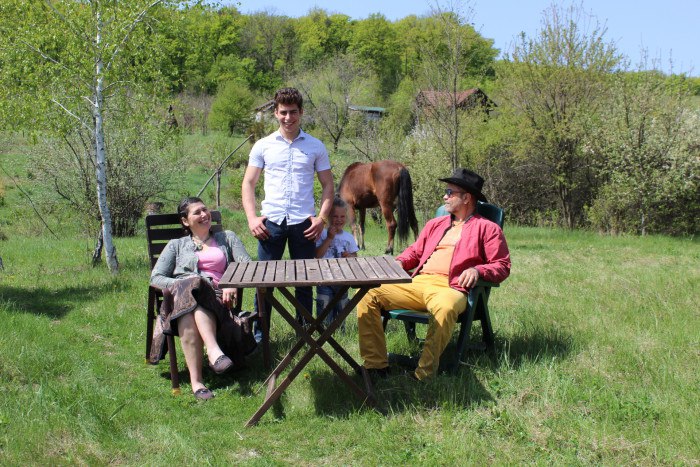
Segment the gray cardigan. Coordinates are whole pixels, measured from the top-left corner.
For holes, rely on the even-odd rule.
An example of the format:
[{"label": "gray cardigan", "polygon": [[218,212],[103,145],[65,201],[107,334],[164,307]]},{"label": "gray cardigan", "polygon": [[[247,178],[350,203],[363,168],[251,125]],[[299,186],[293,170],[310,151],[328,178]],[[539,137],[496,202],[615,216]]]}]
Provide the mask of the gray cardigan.
[{"label": "gray cardigan", "polygon": [[[201,275],[197,266],[198,260],[194,243],[190,235],[178,239],[170,240],[159,257],[151,273],[150,284],[162,289],[170,287],[178,278],[193,275]],[[227,259],[227,267],[230,262],[247,262],[251,259],[240,239],[232,231],[216,232],[214,238]]]}]

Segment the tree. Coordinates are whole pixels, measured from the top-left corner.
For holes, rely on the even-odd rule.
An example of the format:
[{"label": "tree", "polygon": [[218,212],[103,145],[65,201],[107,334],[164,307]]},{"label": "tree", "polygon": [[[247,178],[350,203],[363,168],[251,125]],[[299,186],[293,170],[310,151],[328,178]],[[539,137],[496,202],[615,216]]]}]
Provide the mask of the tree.
[{"label": "tree", "polygon": [[481,37],[467,21],[472,11],[466,11],[458,4],[451,5],[451,9],[447,10],[437,4],[426,24],[425,38],[420,47],[420,53],[422,60],[418,69],[417,80],[421,91],[433,97],[423,101],[416,109],[420,125],[425,129],[419,133],[430,134],[439,149],[453,169],[469,161],[463,161],[465,140],[463,136],[465,123],[472,120],[464,118],[463,99],[467,82],[473,82],[493,61],[497,52],[492,46],[492,42]]},{"label": "tree", "polygon": [[521,155],[547,173],[558,200],[564,224],[572,229],[582,218],[584,205],[591,200],[593,191],[591,167],[593,154],[585,149],[585,144],[589,139],[592,121],[609,99],[607,82],[611,73],[617,69],[620,59],[613,45],[605,42],[605,29],[591,16],[586,15],[579,7],[571,6],[565,10],[553,5],[544,15],[541,29],[533,39],[521,34],[520,40],[506,57],[499,72],[500,94],[500,108],[502,112],[512,112],[520,119],[523,138],[528,142]]},{"label": "tree", "polygon": [[212,128],[228,131],[229,135],[246,130],[253,120],[253,107],[254,97],[244,82],[238,81],[230,81],[223,84],[220,88],[213,103],[209,119]]},{"label": "tree", "polygon": [[297,39],[292,20],[285,16],[279,16],[267,11],[262,11],[244,17],[243,26],[241,32],[240,47],[242,56],[254,59],[256,71],[267,76],[274,84],[263,90],[267,92],[273,92],[275,87],[279,87],[284,76],[290,74],[294,65],[294,59],[297,48]]},{"label": "tree", "polygon": [[216,9],[212,6],[199,4],[190,5],[186,1],[181,8],[172,8],[162,7],[154,9],[149,26],[159,35],[160,62],[155,65],[161,74],[165,75],[166,84],[169,91],[175,93],[186,91],[197,94],[215,92],[217,84],[221,81],[216,73],[212,73],[212,69],[221,57],[240,56],[240,45],[242,24],[245,18],[233,7],[223,7]]},{"label": "tree", "polygon": [[324,9],[314,8],[305,16],[298,19],[295,24],[296,37],[298,41],[298,51],[297,70],[314,68],[320,65],[324,60],[333,56],[346,53],[351,34],[350,16],[339,14],[329,15]]},{"label": "tree", "polygon": [[181,2],[165,0],[126,0],[117,2],[94,0],[79,2],[64,0],[28,1],[6,0],[0,9],[3,71],[2,79],[9,90],[7,97],[12,103],[5,108],[14,111],[12,119],[60,135],[66,135],[78,128],[87,132],[90,147],[94,148],[96,197],[102,223],[96,256],[103,240],[109,271],[117,274],[119,265],[112,235],[112,216],[107,197],[109,147],[105,135],[112,119],[120,117],[117,111],[109,106],[111,102],[127,98],[141,84],[149,83],[152,91],[163,87],[158,74],[151,65],[160,61],[160,47],[152,47],[158,38],[157,25],[149,23],[149,14],[160,6],[173,5]]},{"label": "tree", "polygon": [[377,84],[373,74],[360,66],[355,58],[349,55],[335,57],[329,60],[326,64],[301,75],[294,80],[305,95],[305,112],[309,113],[307,118],[320,126],[333,142],[333,149],[337,152],[339,143],[345,132],[350,121],[351,105],[372,105],[377,100]]},{"label": "tree", "polygon": [[359,21],[355,26],[348,50],[356,56],[359,63],[370,68],[379,79],[381,96],[386,97],[394,92],[400,81],[400,69],[401,63],[399,45],[396,37],[396,33],[387,19],[382,14],[372,14],[367,19]]}]

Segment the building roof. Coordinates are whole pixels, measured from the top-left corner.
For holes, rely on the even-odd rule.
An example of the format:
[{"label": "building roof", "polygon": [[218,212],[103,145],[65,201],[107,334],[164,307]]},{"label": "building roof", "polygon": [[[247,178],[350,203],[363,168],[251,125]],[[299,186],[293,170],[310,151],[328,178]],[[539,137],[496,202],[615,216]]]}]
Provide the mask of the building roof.
[{"label": "building roof", "polygon": [[274,106],[274,100],[270,100],[259,106],[254,109],[256,112],[265,111],[272,109]]},{"label": "building roof", "polygon": [[385,113],[386,109],[382,107],[377,107],[363,106],[351,105],[347,107],[351,110],[367,112],[381,113]]}]

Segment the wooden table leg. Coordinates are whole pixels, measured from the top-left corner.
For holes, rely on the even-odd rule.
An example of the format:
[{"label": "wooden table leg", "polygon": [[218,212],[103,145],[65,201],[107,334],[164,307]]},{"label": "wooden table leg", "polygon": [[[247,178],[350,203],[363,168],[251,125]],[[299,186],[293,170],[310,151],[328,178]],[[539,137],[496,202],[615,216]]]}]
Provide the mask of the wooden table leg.
[{"label": "wooden table leg", "polygon": [[[319,318],[313,321],[308,331],[303,333],[300,340],[304,340],[310,348],[309,352],[318,354],[335,373],[362,399],[366,400],[372,405],[376,403],[372,391],[364,392],[349,376],[321,347],[328,341],[342,358],[359,374],[363,375],[366,386],[371,388],[361,366],[352,358],[338,342],[333,339],[332,335],[351,311],[367,292],[370,287],[362,287],[327,328],[324,330],[321,320],[328,310],[324,310]],[[296,306],[301,306],[288,290],[280,288],[281,293]],[[282,308],[280,314],[288,314],[285,318],[295,328],[297,324],[291,320],[291,316]],[[319,330],[320,337],[316,341],[311,335],[315,330]],[[282,307],[279,301],[276,306]]]},{"label": "wooden table leg", "polygon": [[248,421],[245,426],[248,427],[255,425],[260,419],[279,398],[285,390],[291,383],[311,359],[313,352],[305,354],[300,361],[290,372],[287,376],[280,384],[280,385],[271,392],[269,397],[267,397],[261,406]]},{"label": "wooden table leg", "polygon": [[[268,410],[281,396],[286,389],[316,354],[327,364],[358,397],[374,407],[376,404],[370,379],[365,369],[358,364],[332,336],[336,330],[370,288],[362,286],[328,327],[324,329],[321,321],[329,312],[328,308],[316,319],[306,310],[286,288],[280,287],[280,291],[300,313],[306,319],[311,318],[311,325],[307,330],[297,322],[295,317],[291,315],[271,293],[267,297],[271,304],[280,314],[297,332],[300,336],[299,340],[282,360],[266,380],[267,388],[265,399],[260,407],[246,423],[246,428],[255,425]],[[356,384],[353,380],[333,359],[322,347],[327,341],[339,354],[357,372],[362,375],[365,385],[365,390]],[[310,349],[303,355],[298,363],[292,367],[289,373],[276,388],[276,379],[302,348],[306,344]],[[319,339],[314,339],[312,335],[317,331],[320,335]],[[259,297],[259,303],[263,303]],[[328,306],[336,304],[332,302]]]}]

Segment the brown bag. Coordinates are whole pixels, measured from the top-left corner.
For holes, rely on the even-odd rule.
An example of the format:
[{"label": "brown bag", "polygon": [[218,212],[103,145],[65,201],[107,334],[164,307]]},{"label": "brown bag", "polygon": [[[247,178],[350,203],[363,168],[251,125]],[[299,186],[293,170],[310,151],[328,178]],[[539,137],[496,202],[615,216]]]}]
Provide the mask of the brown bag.
[{"label": "brown bag", "polygon": [[244,357],[254,351],[257,345],[254,336],[252,323],[257,315],[253,312],[247,311],[243,311],[236,315],[231,314],[231,319],[227,319],[220,323],[217,332],[217,340],[223,352],[231,358],[236,367],[246,366]]}]

